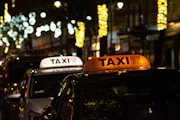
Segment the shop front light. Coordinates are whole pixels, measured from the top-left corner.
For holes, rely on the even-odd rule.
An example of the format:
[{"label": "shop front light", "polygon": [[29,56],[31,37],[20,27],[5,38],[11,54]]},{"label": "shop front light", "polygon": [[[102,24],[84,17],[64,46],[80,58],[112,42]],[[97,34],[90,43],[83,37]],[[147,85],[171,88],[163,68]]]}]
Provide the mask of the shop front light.
[{"label": "shop front light", "polygon": [[124,5],[124,3],[122,2],[117,2],[117,5],[118,9],[122,9]]}]

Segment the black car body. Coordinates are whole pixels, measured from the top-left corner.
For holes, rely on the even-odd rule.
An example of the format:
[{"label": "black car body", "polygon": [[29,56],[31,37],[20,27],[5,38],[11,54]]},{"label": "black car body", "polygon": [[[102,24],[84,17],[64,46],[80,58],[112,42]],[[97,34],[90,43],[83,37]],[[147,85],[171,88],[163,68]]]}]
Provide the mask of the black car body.
[{"label": "black car body", "polygon": [[[125,69],[117,70],[113,71],[113,68],[112,68],[106,71],[98,72],[97,69],[101,70],[99,66],[95,71],[91,70],[87,72],[80,73],[73,75],[69,75],[64,79],[59,88],[59,91],[54,98],[51,103],[51,104],[46,106],[41,116],[41,120],[179,120],[180,118],[180,71],[176,69],[158,68],[149,68],[141,70],[137,70],[134,65],[129,68],[129,70]],[[115,62],[110,58],[106,65],[118,63],[120,62]],[[104,60],[107,58],[103,58],[100,60]],[[121,62],[121,63],[125,63],[121,60]]]}]

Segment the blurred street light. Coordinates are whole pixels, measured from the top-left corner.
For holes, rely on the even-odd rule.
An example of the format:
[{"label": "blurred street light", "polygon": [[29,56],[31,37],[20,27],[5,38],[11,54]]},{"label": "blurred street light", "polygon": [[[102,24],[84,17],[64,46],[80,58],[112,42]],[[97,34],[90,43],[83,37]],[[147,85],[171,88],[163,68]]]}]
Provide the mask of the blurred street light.
[{"label": "blurred street light", "polygon": [[118,9],[122,9],[124,5],[124,3],[120,1],[118,2],[117,3],[117,7]]},{"label": "blurred street light", "polygon": [[61,1],[56,1],[55,0],[54,5],[56,8],[60,8],[62,6]]}]

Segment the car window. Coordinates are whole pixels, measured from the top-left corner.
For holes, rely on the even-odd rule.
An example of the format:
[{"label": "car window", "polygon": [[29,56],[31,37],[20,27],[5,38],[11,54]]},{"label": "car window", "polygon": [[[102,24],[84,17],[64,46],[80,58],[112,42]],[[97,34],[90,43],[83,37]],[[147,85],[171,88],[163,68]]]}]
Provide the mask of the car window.
[{"label": "car window", "polygon": [[32,79],[30,85],[30,96],[28,97],[33,98],[38,98],[49,97],[53,97],[56,92],[57,92],[57,87],[58,89],[59,84],[61,81],[67,74],[49,74],[45,75],[40,75],[32,77]]},{"label": "car window", "polygon": [[122,119],[125,114],[128,110],[128,107],[132,107],[134,109],[134,113],[137,109],[141,110],[139,112],[143,114],[142,112],[149,112],[146,106],[146,104],[151,104],[151,102],[149,98],[149,94],[148,87],[146,86],[140,87],[144,90],[138,91],[133,91],[137,88],[136,86],[114,85],[110,84],[112,85],[108,85],[102,86],[92,85],[84,87],[80,87],[78,91],[75,92],[78,94],[76,94],[78,98],[76,100],[78,104],[78,107],[76,107],[76,111],[80,111],[82,112],[77,114],[81,114],[80,118],[77,119],[88,119],[93,120],[94,118],[99,119],[110,119],[108,120],[115,119]]}]

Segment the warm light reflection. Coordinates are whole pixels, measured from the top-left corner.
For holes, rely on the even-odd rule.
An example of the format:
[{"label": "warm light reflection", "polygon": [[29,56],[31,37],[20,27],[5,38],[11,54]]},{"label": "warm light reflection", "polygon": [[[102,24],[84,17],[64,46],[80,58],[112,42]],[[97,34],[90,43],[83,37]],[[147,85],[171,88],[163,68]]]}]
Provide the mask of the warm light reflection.
[{"label": "warm light reflection", "polygon": [[84,44],[85,34],[85,26],[84,22],[77,22],[78,26],[78,27],[75,31],[75,35],[76,41],[75,46],[80,47],[78,48],[82,48]]},{"label": "warm light reflection", "polygon": [[167,0],[159,0],[157,1],[158,7],[157,22],[157,28],[158,30],[162,30],[167,28]]},{"label": "warm light reflection", "polygon": [[5,3],[4,6],[4,22],[7,23],[5,22],[10,22],[11,18],[11,16],[8,11],[8,3]]},{"label": "warm light reflection", "polygon": [[11,0],[12,4],[12,8],[16,7],[15,6],[15,0]]},{"label": "warm light reflection", "polygon": [[7,47],[5,47],[4,53],[7,54],[9,50],[9,49],[8,45]]},{"label": "warm light reflection", "polygon": [[60,1],[56,1],[55,0],[54,5],[56,8],[60,8],[62,5]]},{"label": "warm light reflection", "polygon": [[4,27],[3,26],[3,16],[0,16],[0,28]]},{"label": "warm light reflection", "polygon": [[99,27],[98,34],[99,37],[107,36],[107,30],[108,26],[107,22],[108,18],[108,10],[106,5],[104,4],[102,5],[98,5],[98,23]]},{"label": "warm light reflection", "polygon": [[118,9],[122,9],[124,5],[124,3],[122,2],[117,2],[117,5]]}]

